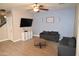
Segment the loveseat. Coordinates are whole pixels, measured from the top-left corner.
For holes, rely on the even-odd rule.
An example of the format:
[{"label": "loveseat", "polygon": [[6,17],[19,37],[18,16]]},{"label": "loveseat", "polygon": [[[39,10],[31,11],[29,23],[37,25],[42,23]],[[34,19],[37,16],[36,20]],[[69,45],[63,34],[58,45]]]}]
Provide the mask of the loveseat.
[{"label": "loveseat", "polygon": [[58,32],[54,31],[44,31],[40,33],[40,38],[41,38],[51,41],[58,42],[60,37],[60,34]]}]

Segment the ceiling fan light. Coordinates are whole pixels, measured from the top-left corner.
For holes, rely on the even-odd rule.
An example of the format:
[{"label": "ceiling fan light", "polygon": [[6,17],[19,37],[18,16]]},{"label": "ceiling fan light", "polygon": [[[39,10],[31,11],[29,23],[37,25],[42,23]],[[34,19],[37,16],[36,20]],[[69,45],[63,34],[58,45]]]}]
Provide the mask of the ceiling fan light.
[{"label": "ceiling fan light", "polygon": [[40,11],[39,10],[38,6],[37,8],[36,6],[33,10],[36,12]]},{"label": "ceiling fan light", "polygon": [[7,16],[4,16],[4,18],[7,18]]}]

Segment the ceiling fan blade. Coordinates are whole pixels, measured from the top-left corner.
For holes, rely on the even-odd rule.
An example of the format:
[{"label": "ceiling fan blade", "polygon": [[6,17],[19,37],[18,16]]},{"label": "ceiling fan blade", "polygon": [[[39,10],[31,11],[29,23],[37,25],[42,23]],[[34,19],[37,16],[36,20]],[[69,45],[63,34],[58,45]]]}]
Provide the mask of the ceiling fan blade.
[{"label": "ceiling fan blade", "polygon": [[40,5],[39,8],[40,10],[44,10],[48,11],[49,10],[42,5]]},{"label": "ceiling fan blade", "polygon": [[40,10],[43,10],[48,11],[48,9],[41,8]]},{"label": "ceiling fan blade", "polygon": [[41,5],[38,7],[42,8],[45,6]]}]

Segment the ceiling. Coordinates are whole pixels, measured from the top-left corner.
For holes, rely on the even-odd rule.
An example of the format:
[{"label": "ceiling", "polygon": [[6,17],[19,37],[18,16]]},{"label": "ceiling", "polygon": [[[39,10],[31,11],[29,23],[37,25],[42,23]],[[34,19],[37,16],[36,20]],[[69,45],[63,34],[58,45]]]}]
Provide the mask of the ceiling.
[{"label": "ceiling", "polygon": [[[0,9],[23,9],[27,10],[32,9],[32,5],[35,3],[0,3]],[[39,3],[37,4],[44,5],[44,8],[53,9],[57,9],[69,7],[74,6],[77,4],[69,3]]]}]

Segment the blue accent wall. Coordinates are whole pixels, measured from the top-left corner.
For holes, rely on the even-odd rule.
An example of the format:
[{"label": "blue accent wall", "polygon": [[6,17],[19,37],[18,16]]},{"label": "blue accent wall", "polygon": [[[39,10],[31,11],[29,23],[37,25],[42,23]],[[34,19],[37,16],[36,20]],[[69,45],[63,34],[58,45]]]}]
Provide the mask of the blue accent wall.
[{"label": "blue accent wall", "polygon": [[[56,10],[52,10],[45,12],[45,11],[37,13],[34,14],[33,27],[33,32],[36,36],[37,35],[41,32],[45,30],[48,31],[58,31],[59,32],[61,36],[66,36],[70,37],[73,36],[74,31],[74,27],[75,15],[75,7],[69,7],[71,8],[67,8]],[[49,23],[45,20],[49,17],[54,17],[54,22],[53,23]]]}]

